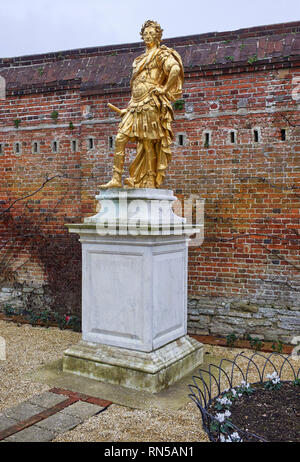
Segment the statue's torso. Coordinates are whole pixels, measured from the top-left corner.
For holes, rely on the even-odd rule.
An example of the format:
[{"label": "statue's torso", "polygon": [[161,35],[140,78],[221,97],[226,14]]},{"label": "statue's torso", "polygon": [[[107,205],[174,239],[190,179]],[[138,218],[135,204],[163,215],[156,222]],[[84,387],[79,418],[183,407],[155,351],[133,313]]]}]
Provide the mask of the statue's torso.
[{"label": "statue's torso", "polygon": [[154,88],[158,86],[163,84],[165,77],[163,70],[159,68],[159,66],[156,59],[154,57],[145,67],[132,81],[132,99],[137,101],[140,100],[150,92]]}]

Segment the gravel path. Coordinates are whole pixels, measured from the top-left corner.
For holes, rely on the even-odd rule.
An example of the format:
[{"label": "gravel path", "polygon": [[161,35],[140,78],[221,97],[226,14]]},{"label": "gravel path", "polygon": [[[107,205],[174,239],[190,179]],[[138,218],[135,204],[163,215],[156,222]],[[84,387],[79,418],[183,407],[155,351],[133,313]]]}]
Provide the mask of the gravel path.
[{"label": "gravel path", "polygon": [[[201,426],[201,419],[199,411],[194,403],[190,402],[183,408],[177,411],[169,410],[139,410],[117,405],[112,405],[102,413],[90,418],[72,430],[58,436],[54,441],[61,442],[189,442],[209,441]],[[0,321],[0,335],[5,339],[7,356],[6,361],[0,361],[0,410],[16,405],[34,395],[50,389],[48,385],[32,382],[24,377],[25,373],[46,363],[60,358],[66,348],[80,340],[82,334],[67,330],[61,330],[57,328],[45,328],[22,325]],[[232,359],[241,350],[205,345],[204,352]],[[247,352],[253,355],[253,350]]]}]

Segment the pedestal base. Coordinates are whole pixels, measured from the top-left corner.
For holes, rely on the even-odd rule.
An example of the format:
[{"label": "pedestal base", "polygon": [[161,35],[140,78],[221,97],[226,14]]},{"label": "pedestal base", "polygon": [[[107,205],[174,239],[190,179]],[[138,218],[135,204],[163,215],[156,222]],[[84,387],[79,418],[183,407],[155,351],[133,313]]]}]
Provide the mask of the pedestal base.
[{"label": "pedestal base", "polygon": [[203,345],[188,336],[184,336],[148,353],[139,351],[82,341],[65,351],[63,359],[63,371],[67,372],[101,381],[139,390],[143,390],[156,393],[176,382],[201,364],[203,360]]}]

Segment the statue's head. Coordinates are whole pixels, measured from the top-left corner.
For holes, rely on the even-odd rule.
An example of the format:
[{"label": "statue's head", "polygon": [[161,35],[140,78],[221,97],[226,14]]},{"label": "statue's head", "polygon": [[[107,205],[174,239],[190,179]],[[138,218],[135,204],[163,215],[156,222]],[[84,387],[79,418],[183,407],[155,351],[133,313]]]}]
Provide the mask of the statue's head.
[{"label": "statue's head", "polygon": [[147,33],[148,33],[152,34],[157,45],[159,45],[161,41],[163,30],[159,24],[155,21],[151,20],[147,20],[143,25],[141,29],[140,34],[143,39],[146,43],[147,39],[147,36],[146,38]]}]

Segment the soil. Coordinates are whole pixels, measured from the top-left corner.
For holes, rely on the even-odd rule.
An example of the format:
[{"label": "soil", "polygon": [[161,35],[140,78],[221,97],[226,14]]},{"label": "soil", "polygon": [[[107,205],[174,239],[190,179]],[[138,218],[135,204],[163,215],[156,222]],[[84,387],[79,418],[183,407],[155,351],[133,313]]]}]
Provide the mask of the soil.
[{"label": "soil", "polygon": [[[282,382],[281,388],[277,389],[265,389],[263,383],[251,384],[251,388],[255,389],[254,393],[250,396],[244,395],[236,400],[229,408],[231,413],[230,420],[237,427],[242,430],[240,435],[243,441],[258,441],[253,436],[249,435],[245,437],[244,431],[257,435],[263,440],[270,442],[298,442],[300,438],[300,394],[299,385],[294,385],[291,381]],[[215,399],[207,411],[213,415],[220,412],[213,409]]]},{"label": "soil", "polygon": [[[274,352],[274,342],[266,341],[263,340],[260,347],[256,348],[252,346],[250,341],[246,340],[238,339],[234,342],[234,345],[228,345],[226,338],[224,338],[208,335],[202,335],[190,334],[191,337],[193,337],[200,342],[204,344],[208,344],[213,345],[220,346],[228,348],[240,348],[244,349],[245,348],[265,352]],[[294,346],[286,344],[281,344],[281,349],[277,352],[285,354],[291,354],[293,350]]]}]

